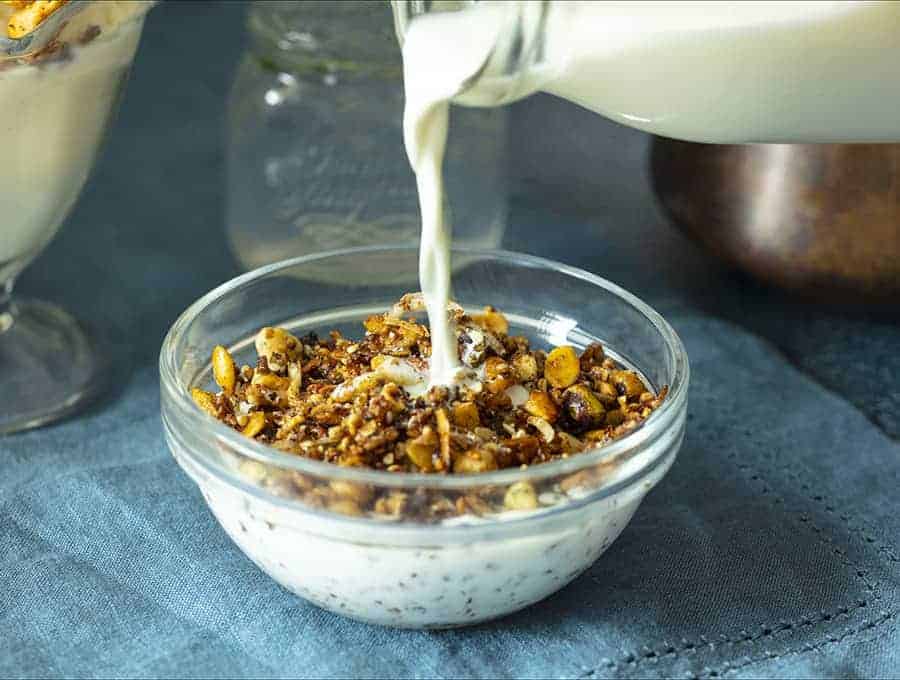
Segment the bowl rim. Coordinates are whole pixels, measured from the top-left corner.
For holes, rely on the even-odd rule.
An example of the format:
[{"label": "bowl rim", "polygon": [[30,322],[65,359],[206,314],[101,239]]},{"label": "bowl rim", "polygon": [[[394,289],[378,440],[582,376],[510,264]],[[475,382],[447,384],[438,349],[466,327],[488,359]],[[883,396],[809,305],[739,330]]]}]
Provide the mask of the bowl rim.
[{"label": "bowl rim", "polygon": [[[648,304],[618,285],[582,269],[537,256],[500,249],[488,249],[453,246],[452,255],[476,257],[555,271],[603,289],[626,303],[642,315],[660,335],[673,362],[674,369],[667,396],[659,407],[637,428],[613,442],[568,458],[525,468],[512,468],[473,475],[440,475],[421,473],[400,473],[362,468],[341,467],[331,463],[295,456],[248,438],[200,410],[189,395],[189,385],[182,384],[175,352],[180,337],[198,316],[226,295],[248,284],[283,270],[334,258],[370,254],[417,252],[418,245],[389,244],[336,249],[295,257],[259,267],[226,281],[199,298],[181,313],[164,337],[159,356],[160,386],[165,400],[167,396],[193,429],[210,431],[210,440],[221,442],[244,457],[279,468],[303,473],[327,480],[341,480],[391,488],[421,487],[451,491],[491,485],[506,486],[518,482],[572,474],[634,449],[644,448],[665,434],[686,409],[690,370],[687,354],[680,338],[668,322]],[[662,451],[626,478],[598,488],[591,494],[611,495],[639,480],[654,469],[666,452]],[[230,484],[245,488],[245,483],[235,473],[204,461],[204,467],[228,476]],[[253,490],[272,499],[285,500],[261,487],[253,486]]]}]

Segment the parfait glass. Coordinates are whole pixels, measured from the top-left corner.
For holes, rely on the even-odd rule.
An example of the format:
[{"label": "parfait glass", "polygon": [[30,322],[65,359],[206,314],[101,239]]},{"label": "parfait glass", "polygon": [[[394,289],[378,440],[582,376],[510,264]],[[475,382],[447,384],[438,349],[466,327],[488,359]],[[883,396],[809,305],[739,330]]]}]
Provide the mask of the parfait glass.
[{"label": "parfait glass", "polygon": [[0,434],[34,427],[67,415],[96,394],[103,384],[104,363],[93,343],[71,315],[49,302],[21,299],[12,294],[17,277],[51,241],[76,201],[88,177],[117,104],[135,54],[149,2],[132,5],[118,22],[109,14],[114,8],[99,2],[86,4],[63,28],[46,49],[31,54],[10,56],[9,41],[0,42],[0,255]]}]

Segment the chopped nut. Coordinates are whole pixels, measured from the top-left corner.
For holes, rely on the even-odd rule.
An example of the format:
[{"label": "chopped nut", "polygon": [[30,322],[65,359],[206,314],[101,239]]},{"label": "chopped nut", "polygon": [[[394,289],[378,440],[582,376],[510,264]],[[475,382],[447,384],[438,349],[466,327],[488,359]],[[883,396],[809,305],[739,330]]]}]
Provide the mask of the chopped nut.
[{"label": "chopped nut", "polygon": [[553,387],[565,388],[573,384],[578,378],[580,370],[580,363],[573,347],[569,346],[560,346],[551,351],[547,357],[544,369],[544,376]]},{"label": "chopped nut", "polygon": [[500,375],[484,383],[484,385],[488,392],[494,395],[498,395],[514,385],[514,379],[509,376],[504,376]]},{"label": "chopped nut", "polygon": [[529,483],[524,481],[512,484],[508,489],[504,497],[504,505],[507,509],[514,510],[528,510],[538,508],[538,502],[537,495],[533,486]]},{"label": "chopped nut", "polygon": [[512,384],[504,392],[511,402],[514,407],[523,405],[528,401],[530,394],[526,388],[519,384]]},{"label": "chopped nut", "polygon": [[514,374],[517,380],[524,382],[528,382],[538,377],[538,368],[537,361],[531,353],[516,355],[511,362]]},{"label": "chopped nut", "polygon": [[408,442],[406,448],[406,456],[422,471],[428,472],[434,470],[433,458],[433,454],[439,443],[438,438],[430,427],[426,427],[420,436],[415,439]]},{"label": "chopped nut", "polygon": [[584,349],[580,358],[580,366],[582,371],[587,372],[595,366],[600,366],[605,358],[605,353],[601,343],[592,343]]},{"label": "chopped nut", "polygon": [[549,423],[555,422],[558,416],[558,408],[551,398],[546,392],[538,391],[532,391],[524,405],[525,411],[531,415],[545,420]]},{"label": "chopped nut", "polygon": [[287,369],[287,362],[292,362],[298,359],[302,350],[302,345],[298,339],[282,328],[272,327],[265,327],[259,331],[255,339],[257,354],[267,360],[269,370],[277,373]]},{"label": "chopped nut", "polygon": [[469,328],[460,331],[461,361],[470,367],[474,367],[483,362],[485,356],[486,346],[485,336],[483,332],[475,328]]},{"label": "chopped nut", "polygon": [[485,377],[489,380],[502,376],[508,376],[510,372],[510,366],[505,360],[499,357],[493,356],[485,360],[484,365]]},{"label": "chopped nut", "polygon": [[466,430],[473,430],[480,425],[480,420],[478,410],[476,404],[472,402],[462,402],[454,405],[452,414],[454,423],[457,427]]},{"label": "chopped nut", "polygon": [[218,345],[213,349],[212,356],[212,362],[213,376],[216,382],[228,396],[233,394],[236,382],[236,370],[234,362],[228,350],[224,346]]},{"label": "chopped nut", "polygon": [[485,472],[498,469],[496,461],[492,453],[486,449],[471,449],[457,456],[453,463],[453,471],[459,473],[468,474]]},{"label": "chopped nut", "polygon": [[536,428],[545,442],[552,442],[555,436],[555,431],[548,421],[542,418],[534,416],[527,417],[527,423]]}]

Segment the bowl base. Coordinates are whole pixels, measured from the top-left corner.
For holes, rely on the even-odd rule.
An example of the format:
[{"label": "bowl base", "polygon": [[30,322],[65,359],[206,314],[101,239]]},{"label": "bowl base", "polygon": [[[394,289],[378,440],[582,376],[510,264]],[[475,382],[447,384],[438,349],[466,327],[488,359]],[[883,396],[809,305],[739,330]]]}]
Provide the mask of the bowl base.
[{"label": "bowl base", "polygon": [[37,427],[60,419],[83,407],[100,392],[105,382],[106,365],[93,342],[72,316],[58,307],[44,302],[15,300],[7,313],[0,315],[0,394],[4,394],[4,402],[0,410],[0,435]]}]

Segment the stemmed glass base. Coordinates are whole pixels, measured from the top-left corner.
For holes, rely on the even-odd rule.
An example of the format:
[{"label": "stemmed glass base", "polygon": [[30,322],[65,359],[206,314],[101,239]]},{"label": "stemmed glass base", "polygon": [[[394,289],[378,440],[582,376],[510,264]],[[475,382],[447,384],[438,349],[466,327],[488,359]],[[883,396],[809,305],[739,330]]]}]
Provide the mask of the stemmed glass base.
[{"label": "stemmed glass base", "polygon": [[54,305],[39,301],[23,301],[15,299],[0,307],[0,435],[36,427],[59,419],[81,408],[103,388],[105,381],[106,365],[93,342],[71,315]]}]

